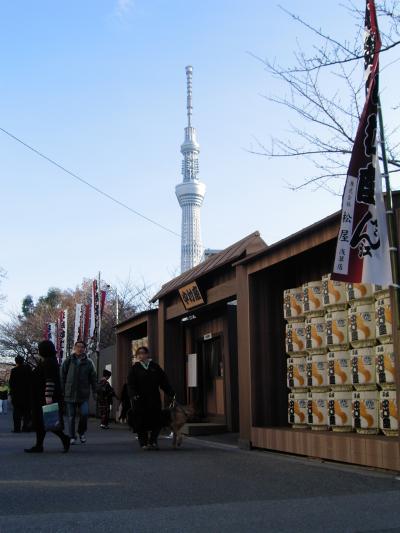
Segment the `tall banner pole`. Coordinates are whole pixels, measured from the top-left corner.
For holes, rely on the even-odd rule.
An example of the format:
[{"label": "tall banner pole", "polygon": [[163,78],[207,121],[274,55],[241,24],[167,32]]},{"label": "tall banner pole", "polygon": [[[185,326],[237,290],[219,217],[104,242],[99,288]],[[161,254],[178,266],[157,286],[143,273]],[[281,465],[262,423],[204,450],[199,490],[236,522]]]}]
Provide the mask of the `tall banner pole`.
[{"label": "tall banner pole", "polygon": [[393,279],[393,289],[395,321],[393,322],[400,328],[400,280],[399,257],[399,249],[397,225],[395,217],[388,166],[386,151],[386,144],[384,130],[382,110],[380,97],[378,97],[378,112],[380,139],[381,154],[383,165],[386,192],[385,199],[386,214],[388,230],[389,247],[391,267]]}]

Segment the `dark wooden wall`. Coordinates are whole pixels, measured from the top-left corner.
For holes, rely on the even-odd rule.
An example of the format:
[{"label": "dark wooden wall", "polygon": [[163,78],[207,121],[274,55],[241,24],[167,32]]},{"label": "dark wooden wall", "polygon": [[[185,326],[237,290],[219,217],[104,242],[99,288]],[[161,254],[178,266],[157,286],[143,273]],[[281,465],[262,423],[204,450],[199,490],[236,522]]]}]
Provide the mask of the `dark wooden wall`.
[{"label": "dark wooden wall", "polygon": [[165,323],[165,350],[164,369],[167,375],[171,385],[176,393],[178,402],[185,404],[186,402],[186,356],[184,338],[184,330],[180,320],[173,320]]}]

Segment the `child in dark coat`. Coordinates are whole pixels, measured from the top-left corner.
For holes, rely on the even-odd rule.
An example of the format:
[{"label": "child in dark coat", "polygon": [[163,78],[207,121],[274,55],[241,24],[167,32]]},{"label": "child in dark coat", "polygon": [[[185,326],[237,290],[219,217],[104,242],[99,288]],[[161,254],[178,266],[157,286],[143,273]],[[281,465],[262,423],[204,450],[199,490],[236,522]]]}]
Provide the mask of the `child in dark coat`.
[{"label": "child in dark coat", "polygon": [[118,398],[117,397],[114,390],[108,381],[112,374],[109,370],[105,369],[103,372],[103,376],[97,386],[97,399],[98,403],[99,413],[101,420],[100,428],[105,429],[109,429],[109,422],[110,408],[112,404],[114,397]]}]

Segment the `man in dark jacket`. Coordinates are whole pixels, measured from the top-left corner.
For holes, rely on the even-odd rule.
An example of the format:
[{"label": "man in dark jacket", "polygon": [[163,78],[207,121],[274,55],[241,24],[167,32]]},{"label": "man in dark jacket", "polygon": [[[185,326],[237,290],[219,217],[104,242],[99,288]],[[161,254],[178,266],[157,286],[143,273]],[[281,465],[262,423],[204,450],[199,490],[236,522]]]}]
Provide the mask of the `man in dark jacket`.
[{"label": "man in dark jacket", "polygon": [[96,390],[97,380],[96,373],[93,362],[87,356],[85,352],[86,344],[82,341],[77,341],[74,346],[74,350],[71,356],[64,361],[61,368],[61,384],[66,406],[66,413],[68,418],[69,432],[71,440],[71,444],[75,444],[77,437],[75,431],[75,422],[77,411],[79,409],[79,414],[78,433],[81,444],[86,442],[87,421],[89,412],[89,406],[88,402],[91,388],[94,399],[96,399]]},{"label": "man in dark jacket", "polygon": [[22,423],[22,431],[29,431],[30,417],[30,385],[31,371],[29,366],[25,364],[23,356],[18,355],[15,359],[16,366],[11,371],[9,383],[11,397],[13,408],[13,412],[14,432],[18,434],[21,430],[21,421]]},{"label": "man in dark jacket", "polygon": [[131,400],[133,411],[133,421],[134,429],[137,433],[140,446],[144,449],[158,449],[157,439],[161,428],[161,401],[159,389],[162,389],[168,396],[173,397],[174,392],[169,383],[166,375],[159,365],[151,360],[148,347],[139,347],[136,353],[136,358],[140,360],[134,364],[129,373],[128,378],[128,392]]}]

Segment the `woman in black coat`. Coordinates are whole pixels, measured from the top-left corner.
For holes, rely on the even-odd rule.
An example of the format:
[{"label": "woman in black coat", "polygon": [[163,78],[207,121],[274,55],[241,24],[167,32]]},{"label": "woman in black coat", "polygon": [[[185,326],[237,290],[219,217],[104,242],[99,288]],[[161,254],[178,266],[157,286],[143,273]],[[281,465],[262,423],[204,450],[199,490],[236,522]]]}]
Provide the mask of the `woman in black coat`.
[{"label": "woman in black coat", "polygon": [[63,445],[63,452],[68,452],[70,445],[70,438],[63,431],[62,408],[62,398],[60,382],[60,372],[58,363],[56,357],[56,351],[54,345],[51,341],[45,340],[40,343],[38,347],[40,359],[31,374],[32,414],[32,423],[36,433],[36,444],[32,447],[24,451],[28,453],[43,453],[43,444],[46,433],[44,425],[42,406],[58,402],[60,411],[60,429],[51,431],[59,437]]},{"label": "woman in black coat", "polygon": [[131,369],[128,376],[128,390],[133,410],[133,419],[134,429],[137,433],[140,446],[144,449],[158,449],[157,439],[161,428],[161,401],[159,389],[162,389],[168,396],[173,397],[175,394],[169,383],[165,373],[158,364],[152,361],[147,347],[140,347],[136,352],[136,357],[139,361],[134,364]]}]

